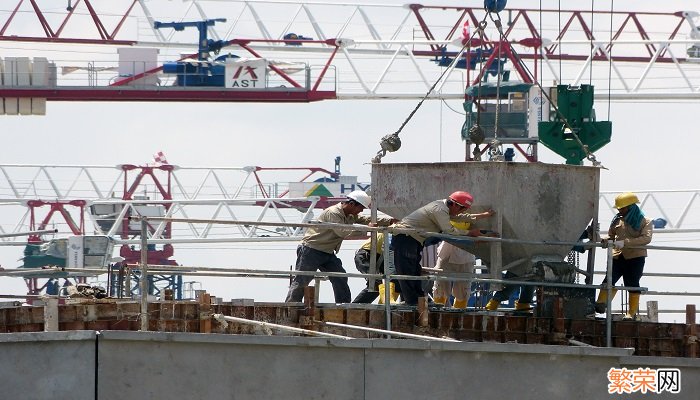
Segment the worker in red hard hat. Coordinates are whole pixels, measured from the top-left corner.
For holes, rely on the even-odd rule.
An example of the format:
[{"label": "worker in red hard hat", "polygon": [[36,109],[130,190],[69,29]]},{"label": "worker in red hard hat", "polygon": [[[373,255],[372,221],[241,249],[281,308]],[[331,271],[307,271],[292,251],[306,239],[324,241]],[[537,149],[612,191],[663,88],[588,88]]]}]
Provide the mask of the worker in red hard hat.
[{"label": "worker in red hard hat", "polygon": [[[432,232],[456,235],[481,236],[482,232],[476,228],[465,231],[459,230],[451,224],[450,220],[471,220],[471,215],[466,212],[472,205],[473,197],[470,193],[463,191],[455,191],[448,198],[434,201],[416,210],[398,222],[395,227],[415,230],[416,232],[404,234],[395,234],[392,239],[391,248],[394,252],[394,262],[397,274],[404,275],[420,276],[422,251],[425,243],[428,238],[423,232]],[[416,305],[419,297],[425,296],[420,280],[400,280],[401,296],[407,305]],[[487,211],[490,216],[495,213],[492,209]]]},{"label": "worker in red hard hat", "polygon": [[[344,239],[352,233],[352,229],[340,229],[318,228],[310,227],[306,232],[300,244],[297,248],[297,256],[295,270],[300,271],[345,272],[340,259],[336,256]],[[362,190],[355,190],[347,195],[345,201],[329,207],[322,211],[317,220],[322,223],[351,224],[359,224],[370,225],[371,221],[370,217],[358,215],[371,205],[371,197]],[[305,287],[313,280],[313,276],[305,275],[296,275],[293,280],[286,297],[286,302],[302,302]],[[336,303],[348,303],[352,300],[347,277],[329,277],[333,290]],[[394,222],[394,218],[377,218],[377,226],[387,226]]]}]

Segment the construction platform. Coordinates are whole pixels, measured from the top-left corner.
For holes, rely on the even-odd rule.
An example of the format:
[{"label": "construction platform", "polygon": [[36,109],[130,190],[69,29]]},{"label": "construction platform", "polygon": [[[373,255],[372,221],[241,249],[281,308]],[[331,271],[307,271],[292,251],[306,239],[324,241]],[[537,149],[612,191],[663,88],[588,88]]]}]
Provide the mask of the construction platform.
[{"label": "construction platform", "polygon": [[[211,316],[216,314],[340,335],[355,338],[385,338],[385,334],[323,324],[328,322],[380,329],[386,329],[386,311],[383,305],[288,303],[256,303],[247,298],[222,304],[212,304],[210,295],[203,295],[199,301],[157,301],[148,303],[148,331],[167,332],[272,335],[298,335],[277,329],[263,329],[259,326],[236,322],[221,323]],[[440,338],[451,338],[460,341],[555,345],[606,346],[606,320],[564,318],[562,307],[555,307],[552,317],[540,317],[536,308],[532,314],[430,308],[420,311],[413,307],[391,305],[391,327],[393,331]],[[47,330],[70,331],[103,331],[107,330],[138,331],[141,327],[140,303],[132,300],[100,299],[80,299],[56,306],[53,311],[44,306],[20,306],[0,308],[0,333],[39,332]],[[685,324],[630,321],[612,321],[612,347],[633,348],[636,356],[686,357],[691,359],[700,357],[697,341],[698,326],[695,322],[695,305],[688,305]],[[45,328],[53,323],[54,328]]]}]

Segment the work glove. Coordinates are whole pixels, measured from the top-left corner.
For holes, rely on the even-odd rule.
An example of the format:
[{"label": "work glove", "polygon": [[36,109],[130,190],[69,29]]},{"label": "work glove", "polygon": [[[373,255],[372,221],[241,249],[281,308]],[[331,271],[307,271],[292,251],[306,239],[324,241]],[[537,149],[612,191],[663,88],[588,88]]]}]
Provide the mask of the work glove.
[{"label": "work glove", "polygon": [[614,245],[613,243],[615,249],[621,249],[623,248],[625,243],[624,240],[618,240],[614,241]]}]

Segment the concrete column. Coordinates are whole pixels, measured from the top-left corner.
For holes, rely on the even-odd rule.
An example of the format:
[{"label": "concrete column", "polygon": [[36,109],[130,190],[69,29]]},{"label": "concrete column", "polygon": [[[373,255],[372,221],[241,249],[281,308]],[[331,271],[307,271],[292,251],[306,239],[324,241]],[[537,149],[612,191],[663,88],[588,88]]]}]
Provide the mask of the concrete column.
[{"label": "concrete column", "polygon": [[58,298],[49,298],[44,300],[44,331],[58,331],[59,327],[58,304]]}]

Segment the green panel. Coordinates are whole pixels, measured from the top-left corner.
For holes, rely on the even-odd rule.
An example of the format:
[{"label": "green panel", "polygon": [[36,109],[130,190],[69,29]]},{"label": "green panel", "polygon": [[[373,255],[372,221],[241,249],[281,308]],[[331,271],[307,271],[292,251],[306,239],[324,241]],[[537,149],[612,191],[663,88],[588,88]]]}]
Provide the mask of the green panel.
[{"label": "green panel", "polygon": [[[528,126],[527,113],[521,112],[499,112],[499,123],[498,138],[528,138]],[[480,124],[484,131],[486,138],[494,138],[495,116],[495,112],[487,112],[481,111]],[[467,112],[466,124],[463,126],[462,137],[464,140],[468,140],[468,129],[476,123],[477,117],[475,112]]]},{"label": "green panel", "polygon": [[527,93],[533,85],[529,83],[514,81],[511,82],[501,82],[500,88],[495,82],[483,82],[480,87],[477,85],[466,87],[465,94],[469,97],[476,98],[480,96],[482,98],[495,98],[497,93],[503,99],[507,99],[509,93]]},{"label": "green panel", "polygon": [[34,244],[27,244],[24,250],[23,265],[18,268],[38,268],[46,266],[51,266],[66,267],[66,258],[46,254],[46,251],[42,249],[42,245]]},{"label": "green panel", "polygon": [[[559,122],[541,122],[538,124],[539,136],[539,141],[551,150],[565,158],[567,164],[580,165],[587,156],[584,151],[571,133],[564,133],[565,127],[563,123]],[[588,146],[590,152],[595,152],[610,142],[612,131],[612,124],[609,120],[599,122],[585,122],[577,134],[582,143]]]},{"label": "green panel", "polygon": [[570,87],[566,85],[558,85],[557,90],[557,106],[561,115],[551,111],[550,120],[538,123],[538,131],[539,141],[551,150],[565,158],[567,164],[579,165],[586,157],[586,153],[571,132],[566,132],[564,121],[566,121],[579,138],[583,145],[586,145],[591,153],[595,152],[611,141],[612,125],[609,121],[596,122],[593,108],[594,88],[590,85],[582,85],[578,87]]},{"label": "green panel", "polygon": [[23,258],[24,264],[19,268],[38,268],[46,266],[51,266],[66,267],[66,259],[47,255],[34,255],[28,256]]}]

